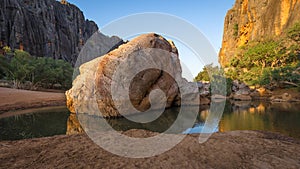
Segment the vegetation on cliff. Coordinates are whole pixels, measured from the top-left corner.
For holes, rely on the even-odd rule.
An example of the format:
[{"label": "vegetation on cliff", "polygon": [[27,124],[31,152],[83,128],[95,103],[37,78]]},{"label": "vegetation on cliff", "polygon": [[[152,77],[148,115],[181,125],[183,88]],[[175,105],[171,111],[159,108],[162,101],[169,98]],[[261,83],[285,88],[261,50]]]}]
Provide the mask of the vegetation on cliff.
[{"label": "vegetation on cliff", "polygon": [[[258,41],[252,41],[245,45],[239,48],[234,57],[230,61],[228,66],[223,69],[227,78],[237,80],[244,82],[249,85],[255,85],[266,86],[271,88],[282,87],[280,88],[291,87],[298,87],[300,90],[300,21],[290,28],[281,36],[270,38],[266,40]],[[195,81],[210,81],[210,79],[214,80],[213,76],[209,76],[208,72],[215,74],[217,70],[221,71],[218,67],[214,67],[211,65],[207,65],[198,75],[195,79]]]},{"label": "vegetation on cliff", "polygon": [[45,88],[53,88],[66,89],[71,87],[73,70],[71,64],[65,61],[61,60],[56,60],[51,58],[45,57],[33,57],[28,53],[21,50],[17,50],[11,51],[9,47],[4,47],[5,55],[0,55],[0,79],[6,80],[12,82],[14,88],[22,88],[34,90],[40,87]]},{"label": "vegetation on cliff", "polygon": [[299,72],[300,62],[300,24],[296,22],[296,24],[287,30],[284,36],[271,38],[267,40],[259,41],[254,41],[250,42],[246,45],[242,46],[236,54],[236,56],[232,58],[229,64],[229,67],[226,68],[226,74],[229,78],[236,79],[243,81],[250,85],[270,85],[276,87],[293,86],[300,87],[300,76]]},{"label": "vegetation on cliff", "polygon": [[219,61],[222,67],[228,67],[229,63],[232,58],[236,57],[236,54],[240,49],[243,45],[248,45],[254,41],[265,41],[275,36],[281,36],[291,27],[296,23],[300,21],[300,1],[290,0],[265,0],[261,1],[253,0],[236,0],[236,1],[232,8],[227,13],[224,23],[224,30],[222,43],[222,47],[219,54]]}]

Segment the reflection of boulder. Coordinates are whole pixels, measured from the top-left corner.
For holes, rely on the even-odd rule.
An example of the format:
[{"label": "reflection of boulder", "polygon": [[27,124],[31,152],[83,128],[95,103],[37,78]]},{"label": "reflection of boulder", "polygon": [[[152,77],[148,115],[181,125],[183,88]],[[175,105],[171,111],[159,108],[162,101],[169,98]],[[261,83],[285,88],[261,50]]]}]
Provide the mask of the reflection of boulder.
[{"label": "reflection of boulder", "polygon": [[81,133],[83,133],[83,130],[76,116],[76,115],[77,114],[71,113],[68,119],[67,124],[67,130],[66,134],[69,135]]},{"label": "reflection of boulder", "polygon": [[244,108],[250,108],[251,106],[251,101],[231,101],[231,104],[235,105],[233,106],[235,107],[242,108],[246,109]]},{"label": "reflection of boulder", "polygon": [[[156,34],[146,34],[138,37],[103,56],[95,59],[85,64],[80,67],[80,75],[74,80],[72,89],[66,92],[67,98],[67,104],[71,112],[77,112],[106,117],[113,117],[120,116],[120,107],[124,110],[122,115],[135,113],[132,108],[136,111],[143,111],[147,110],[151,107],[159,108],[162,106],[168,108],[174,105],[191,105],[204,103],[207,104],[207,100],[200,101],[197,89],[197,85],[193,83],[188,83],[181,75],[182,72],[177,50],[175,46],[162,37]],[[165,97],[161,97],[161,92],[157,94],[151,91],[158,89],[164,93]],[[156,68],[142,69],[150,64]],[[158,105],[157,107],[151,103],[152,101]],[[131,79],[130,75],[134,75]],[[164,103],[167,105],[160,105]],[[139,71],[141,69],[144,71]]]},{"label": "reflection of boulder", "polygon": [[[84,130],[88,133],[103,131],[109,131],[113,129],[119,131],[126,131],[132,129],[143,129],[151,131],[160,132],[164,132],[170,128],[170,126],[174,125],[175,120],[180,120],[175,127],[167,133],[181,133],[191,126],[190,121],[194,119],[194,116],[188,113],[190,111],[194,111],[195,107],[185,107],[185,111],[180,119],[177,119],[181,109],[178,107],[173,107],[175,108],[166,109],[160,117],[153,121],[148,123],[136,123],[125,118],[112,118],[108,119],[100,117],[87,115],[88,114],[78,114],[78,117],[83,125]],[[75,127],[73,128],[68,128],[69,131],[75,131],[80,133],[83,132],[79,126],[74,125],[69,127]],[[200,112],[209,108],[204,106],[199,108],[199,112]],[[143,116],[143,114],[138,114],[134,116]],[[199,119],[195,122],[204,122]]]},{"label": "reflection of boulder", "polygon": [[[71,135],[85,132],[89,133],[93,132],[106,131],[110,131],[112,126],[113,130],[122,131],[126,131],[132,129],[142,129],[159,132],[163,132],[167,130],[174,122],[177,118],[180,111],[180,107],[175,107],[168,109],[166,109],[160,117],[153,121],[148,123],[136,123],[129,120],[125,118],[114,118],[106,119],[101,117],[86,115],[88,114],[78,114],[78,117],[83,125],[82,128],[77,117],[74,113],[71,113],[67,123],[67,134]],[[188,112],[194,111],[195,107],[189,106],[190,107],[185,107],[185,111],[183,116],[179,123],[170,133],[180,133],[187,129],[187,128],[191,127],[189,121],[193,118]],[[209,114],[209,106],[205,105],[196,108],[199,108],[199,116],[196,122],[204,122]],[[143,114],[138,114],[134,116],[143,116]],[[105,125],[104,123],[108,123],[111,127]]]}]

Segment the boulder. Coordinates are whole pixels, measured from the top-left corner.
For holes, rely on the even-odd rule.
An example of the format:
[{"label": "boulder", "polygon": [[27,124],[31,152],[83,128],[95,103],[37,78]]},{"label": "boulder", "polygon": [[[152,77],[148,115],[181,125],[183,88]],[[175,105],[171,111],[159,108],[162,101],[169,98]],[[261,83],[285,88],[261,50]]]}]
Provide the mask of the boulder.
[{"label": "boulder", "polygon": [[211,102],[211,100],[206,97],[202,96],[200,96],[200,104],[203,105],[209,105]]},{"label": "boulder", "polygon": [[248,95],[242,95],[234,94],[233,97],[234,100],[245,101],[251,101],[252,99],[252,97]]},{"label": "boulder", "polygon": [[291,101],[293,99],[291,95],[287,93],[285,93],[282,95],[282,99],[285,101]]},{"label": "boulder", "polygon": [[238,89],[250,88],[247,86],[249,85],[244,84],[246,83],[241,83],[238,85]]},{"label": "boulder", "polygon": [[[175,105],[199,105],[200,103],[207,104],[208,101],[200,100],[199,95],[198,88],[196,83],[189,83],[181,76],[182,72],[177,49],[173,43],[168,41],[159,35],[152,33],[140,36],[121,46],[105,55],[84,64],[80,67],[80,75],[74,80],[72,89],[66,92],[68,106],[71,111],[106,117],[114,117],[133,114],[146,111],[152,109],[168,108]],[[118,111],[122,110],[122,114]]]},{"label": "boulder", "polygon": [[199,84],[197,84],[199,88],[199,91],[200,95],[206,97],[210,95],[210,88],[209,90],[210,86],[210,83],[205,83],[199,82],[197,83],[201,83],[201,87],[200,89]]},{"label": "boulder", "polygon": [[216,94],[212,96],[211,95],[212,100],[225,100],[228,98],[225,96]]},{"label": "boulder", "polygon": [[235,94],[240,95],[249,95],[250,93],[250,89],[247,87],[243,87],[245,88],[240,89],[235,92]]}]

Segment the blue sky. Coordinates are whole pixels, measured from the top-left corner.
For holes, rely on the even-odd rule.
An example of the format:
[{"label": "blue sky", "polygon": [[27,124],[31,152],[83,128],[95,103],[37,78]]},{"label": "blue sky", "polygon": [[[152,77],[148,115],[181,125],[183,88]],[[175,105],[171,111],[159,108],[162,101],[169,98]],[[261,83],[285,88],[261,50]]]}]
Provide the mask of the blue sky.
[{"label": "blue sky", "polygon": [[[150,12],[159,12],[174,15],[183,19],[189,22],[198,28],[206,37],[218,53],[221,46],[223,32],[224,20],[226,13],[234,4],[235,0],[189,0],[185,1],[183,0],[179,1],[156,0],[146,1],[142,0],[112,1],[108,1],[90,0],[86,1],[82,0],[67,0],[71,3],[74,4],[80,8],[83,12],[86,18],[94,21],[98,24],[99,28],[103,27],[107,24],[113,21],[122,17],[137,13]],[[189,63],[188,58],[184,58],[184,55],[181,59],[187,61],[186,65],[192,69],[191,71],[193,75],[197,74],[198,72],[202,70],[203,65],[193,63]],[[180,54],[185,55],[185,51]],[[186,51],[185,49],[182,50]]]}]

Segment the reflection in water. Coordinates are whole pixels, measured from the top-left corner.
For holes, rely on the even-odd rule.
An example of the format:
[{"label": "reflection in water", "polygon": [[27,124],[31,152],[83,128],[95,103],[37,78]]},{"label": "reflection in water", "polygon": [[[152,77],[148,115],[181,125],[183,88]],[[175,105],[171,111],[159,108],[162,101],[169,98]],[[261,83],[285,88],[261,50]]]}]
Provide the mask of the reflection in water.
[{"label": "reflection in water", "polygon": [[53,108],[44,109],[46,108],[39,109],[35,109],[31,110],[31,113],[25,112],[24,111],[24,115],[22,111],[14,112],[10,112],[18,115],[5,117],[0,117],[0,140],[15,140],[31,138],[45,137],[49,136],[65,134],[67,127],[66,125],[69,114],[68,108],[64,107],[57,107]]},{"label": "reflection in water", "polygon": [[[223,115],[217,129],[213,130],[221,132],[237,130],[260,130],[278,132],[289,136],[300,138],[300,106],[296,103],[278,103],[256,102],[236,102],[232,103],[228,102],[225,107]],[[36,110],[32,110],[31,113],[25,112],[26,114],[15,112],[16,116],[0,116],[0,140],[16,140],[20,139],[50,136],[62,134],[71,134],[83,132],[83,131],[74,113],[69,116],[69,111],[65,108],[50,109]],[[82,115],[78,118],[83,121],[86,126],[82,126],[86,129],[93,130],[97,130],[105,119],[115,130],[124,131],[131,129],[144,129],[157,132],[164,132],[174,123],[181,108],[172,108],[165,111],[161,117],[150,123],[134,123],[124,118],[112,119],[95,118],[94,116]],[[202,107],[199,111],[199,115],[197,118],[193,127],[189,128],[191,124],[187,124],[186,120],[190,118],[188,111],[184,117],[180,122],[180,124],[169,133],[203,133],[204,124],[210,113],[209,107]],[[212,104],[216,106],[218,104]]]},{"label": "reflection in water", "polygon": [[[218,128],[212,130],[215,132],[221,132],[239,130],[258,130],[278,132],[293,137],[300,138],[300,105],[293,103],[278,103],[256,102],[227,102],[223,115],[219,123]],[[115,130],[122,131],[133,129],[143,129],[158,132],[164,132],[174,123],[181,108],[172,108],[166,110],[161,117],[150,123],[135,123],[130,121],[125,118],[109,119],[97,118],[93,116],[81,115],[80,119],[89,126],[84,126],[85,129],[94,130],[99,129],[99,125],[104,122],[100,120],[106,120]],[[211,112],[210,111],[209,107],[202,107],[199,111],[199,115],[196,120],[194,126],[191,128],[187,128],[188,125],[184,124],[184,120],[182,121],[182,125],[177,127],[172,133],[182,133],[186,134],[197,133],[206,133],[208,132],[203,130],[204,124]],[[212,105],[217,106],[218,102]],[[184,117],[188,119],[188,116]]]},{"label": "reflection in water", "polygon": [[243,130],[259,130],[268,131],[279,132],[286,135],[298,138],[300,138],[300,105],[293,103],[257,103],[253,102],[247,107],[241,107],[231,106],[229,103],[226,107],[228,108],[224,112],[221,120],[219,126],[219,131],[224,132],[224,131]]},{"label": "reflection in water", "polygon": [[[106,127],[105,127],[104,123],[108,123],[114,130],[121,131],[126,131],[132,129],[143,129],[152,131],[157,132],[164,132],[168,130],[174,123],[180,111],[180,108],[176,107],[174,108],[168,109],[164,111],[164,112],[160,117],[153,121],[148,123],[139,123],[133,122],[125,118],[109,119],[104,119],[100,117],[92,116],[90,116],[86,114],[78,114],[78,118],[80,119],[81,124],[84,124],[83,128],[87,131],[91,132],[94,131],[107,131],[111,129],[112,128]],[[189,113],[189,107],[185,107],[186,112],[185,112],[183,116],[175,127],[167,132],[165,133],[181,133],[183,132],[192,125],[187,122],[191,121],[191,118],[194,119],[192,113]],[[197,122],[201,121],[200,116],[197,118]],[[199,111],[201,111],[205,108],[199,108]],[[190,107],[191,111],[192,110],[196,107]],[[135,115],[138,116],[140,115]]]}]

